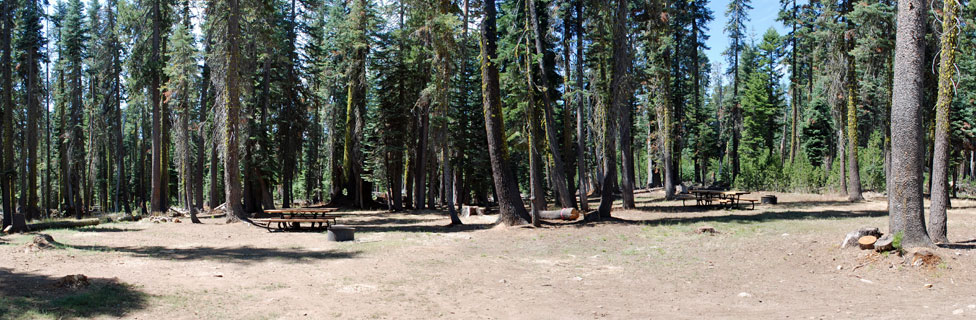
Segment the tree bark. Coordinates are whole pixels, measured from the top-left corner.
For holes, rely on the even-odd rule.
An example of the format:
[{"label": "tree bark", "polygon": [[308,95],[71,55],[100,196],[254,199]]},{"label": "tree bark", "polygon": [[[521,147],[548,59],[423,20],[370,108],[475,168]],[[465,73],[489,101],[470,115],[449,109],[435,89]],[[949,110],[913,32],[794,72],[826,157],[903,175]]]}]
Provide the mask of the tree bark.
[{"label": "tree bark", "polygon": [[958,25],[957,14],[959,10],[959,4],[957,0],[944,0],[942,24],[941,52],[938,87],[938,99],[936,105],[935,139],[934,144],[930,214],[928,230],[932,240],[937,243],[948,243],[947,234],[947,210],[949,206],[949,187],[948,174],[950,162],[949,156],[950,150],[950,116],[954,87],[953,79],[955,68],[955,55],[958,32]]},{"label": "tree bark", "polygon": [[195,134],[197,145],[197,151],[193,181],[194,187],[194,206],[199,209],[203,209],[204,205],[204,185],[206,150],[203,127],[206,122],[206,116],[210,99],[210,86],[210,66],[205,62],[202,70],[201,81],[200,103],[198,107],[198,120]]},{"label": "tree bark", "polygon": [[583,120],[585,107],[585,101],[583,96],[584,88],[583,65],[583,50],[584,46],[582,22],[583,18],[583,4],[581,0],[575,0],[574,4],[576,12],[576,18],[574,22],[574,28],[576,39],[576,73],[577,91],[576,95],[577,103],[576,129],[577,133],[577,158],[578,176],[580,200],[580,208],[585,212],[589,211],[588,194],[588,186],[586,182],[586,161],[585,157],[586,145],[586,133]]},{"label": "tree bark", "polygon": [[848,152],[847,156],[848,180],[848,200],[852,202],[863,200],[859,171],[858,154],[858,147],[857,98],[857,78],[854,70],[855,64],[852,57],[848,57],[852,60],[849,64],[849,75],[847,109],[847,120]]},{"label": "tree bark", "polygon": [[929,247],[934,246],[925,228],[922,191],[922,153],[921,110],[924,100],[923,81],[924,77],[925,55],[926,15],[928,6],[922,0],[898,0],[898,6],[893,88],[892,125],[892,158],[891,171],[899,173],[890,177],[892,183],[888,184],[889,202],[889,229],[892,234],[903,233],[902,244],[905,248],[922,246]]},{"label": "tree bark", "polygon": [[162,28],[161,23],[160,0],[152,0],[151,9],[151,22],[152,26],[151,43],[151,59],[154,65],[151,67],[149,83],[150,98],[152,107],[152,148],[151,203],[150,207],[153,213],[162,213],[167,211],[164,197],[167,186],[164,181],[164,175],[168,175],[168,164],[164,162],[164,151],[167,147],[163,145],[163,112],[161,108],[160,85],[160,66],[155,65],[161,59],[160,48]]},{"label": "tree bark", "polygon": [[[850,19],[848,19],[848,33],[846,57],[848,59],[847,82],[847,129],[848,145],[847,149],[848,187],[848,199],[852,202],[863,200],[859,170],[858,151],[859,147],[858,142],[858,100],[858,90],[859,80],[857,75],[855,58],[851,52],[855,47],[855,41],[853,33],[855,27]],[[845,3],[848,13],[853,11],[853,0],[847,0]]]},{"label": "tree bark", "polygon": [[348,83],[344,149],[343,158],[343,184],[347,194],[347,200],[351,200],[355,207],[364,208],[364,198],[371,195],[364,195],[362,176],[362,152],[361,147],[365,125],[366,107],[366,56],[368,52],[368,46],[366,32],[366,0],[357,0],[351,8],[349,15],[352,25],[356,27],[354,38],[355,42],[350,63],[346,75]]},{"label": "tree bark", "polygon": [[484,15],[481,28],[481,66],[482,72],[483,106],[493,178],[499,210],[499,222],[510,226],[528,223],[530,218],[521,200],[514,175],[509,166],[504,136],[504,123],[500,98],[499,77],[497,63],[493,60],[497,59],[496,30],[496,9],[494,0],[483,0],[483,9]]},{"label": "tree bark", "polygon": [[[534,226],[537,222],[537,213],[541,210],[547,210],[547,202],[545,196],[545,191],[542,180],[542,156],[540,150],[542,147],[540,141],[540,132],[538,114],[534,93],[531,66],[527,64],[526,71],[528,94],[526,109],[528,138],[530,188],[531,221]],[[528,45],[526,42],[526,56],[532,56],[528,51]]]},{"label": "tree bark", "polygon": [[[547,70],[543,58],[545,53],[542,40],[542,31],[539,25],[539,20],[536,11],[535,0],[528,0],[527,4],[531,18],[531,22],[535,40],[535,47],[536,59],[539,69],[539,80],[542,85],[541,92],[543,105],[544,125],[546,139],[552,157],[553,171],[551,169],[552,181],[560,203],[563,207],[576,207],[575,199],[569,191],[565,172],[566,172],[559,144],[559,138],[556,131],[556,126],[554,118],[550,86],[549,80],[547,76]],[[531,73],[531,68],[526,71]]]},{"label": "tree bark", "polygon": [[0,75],[2,83],[0,102],[2,102],[2,159],[0,163],[3,171],[0,175],[0,191],[2,198],[3,220],[3,229],[13,223],[14,217],[13,203],[14,201],[13,180],[15,176],[14,166],[13,135],[13,108],[12,93],[13,89],[11,72],[13,68],[11,57],[11,35],[13,28],[13,5],[10,0],[2,2],[2,30],[0,30],[0,44],[2,51],[2,58],[0,58]]},{"label": "tree bark", "polygon": [[238,70],[240,50],[239,43],[240,27],[239,23],[240,17],[240,5],[238,0],[227,0],[229,12],[227,19],[227,44],[226,51],[227,59],[225,87],[225,108],[226,116],[224,149],[225,149],[224,165],[225,199],[228,220],[233,221],[247,220],[241,201],[241,188],[238,146],[238,129],[240,106],[240,96],[238,80]]},{"label": "tree bark", "polygon": [[599,219],[610,218],[613,199],[614,185],[617,179],[616,156],[616,151],[617,122],[630,99],[627,76],[630,66],[629,46],[627,42],[628,8],[628,0],[619,0],[614,14],[613,47],[612,53],[613,69],[610,87],[612,91],[610,104],[607,108],[603,119],[604,137],[604,155],[603,164],[605,175],[602,183],[601,198],[598,214],[595,218]]}]

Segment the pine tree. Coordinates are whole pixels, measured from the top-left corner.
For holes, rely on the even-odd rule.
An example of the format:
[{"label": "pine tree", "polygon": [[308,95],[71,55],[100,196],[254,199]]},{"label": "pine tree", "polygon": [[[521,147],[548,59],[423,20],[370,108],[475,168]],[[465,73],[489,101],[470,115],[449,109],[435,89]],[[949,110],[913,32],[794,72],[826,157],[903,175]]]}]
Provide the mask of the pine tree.
[{"label": "pine tree", "polygon": [[194,46],[194,40],[189,31],[189,18],[184,18],[174,28],[167,47],[168,64],[163,68],[168,80],[163,93],[168,103],[174,106],[173,128],[177,128],[173,133],[175,137],[178,171],[182,188],[182,197],[181,202],[187,206],[192,223],[200,223],[196,216],[196,208],[193,204],[193,163],[191,150],[193,149],[189,125],[192,114],[192,103],[195,99],[195,86],[197,82],[197,52]]},{"label": "pine tree", "polygon": [[[764,35],[761,43],[755,49],[758,54],[755,69],[747,74],[748,77],[740,100],[744,116],[744,131],[743,144],[747,156],[754,159],[763,154],[773,154],[776,131],[781,125],[777,119],[782,107],[781,89],[779,83],[779,74],[777,70],[780,58],[779,50],[782,39],[774,29],[770,28]],[[751,64],[753,61],[745,61]]]},{"label": "pine tree", "polygon": [[894,234],[903,233],[902,244],[905,248],[921,246],[934,246],[925,228],[922,189],[922,171],[921,121],[919,110],[923,99],[922,80],[925,63],[924,52],[926,5],[919,0],[898,0],[897,35],[894,66],[895,70],[894,77],[892,116],[892,158],[891,171],[900,173],[893,176],[888,186],[890,216],[889,221],[889,231]]},{"label": "pine tree", "polygon": [[958,14],[960,5],[957,0],[945,0],[943,5],[941,46],[941,50],[938,86],[938,99],[936,104],[935,131],[933,162],[930,215],[928,231],[933,241],[937,243],[947,243],[946,211],[949,206],[949,183],[948,178],[950,162],[950,113],[955,88],[954,77],[959,28]]},{"label": "pine tree", "polygon": [[61,153],[62,161],[63,197],[67,211],[80,219],[86,212],[82,196],[81,181],[84,170],[84,162],[85,148],[82,128],[83,124],[83,110],[82,97],[83,93],[82,72],[82,63],[84,51],[84,44],[87,37],[86,23],[83,14],[84,7],[80,0],[70,0],[67,5],[65,16],[61,31],[63,56],[62,60],[65,91],[62,93],[67,94],[61,114],[63,147]]},{"label": "pine tree", "polygon": [[38,173],[40,160],[38,156],[38,141],[40,129],[40,118],[42,114],[41,103],[44,94],[41,75],[41,62],[46,60],[41,50],[46,40],[42,34],[41,25],[42,10],[37,0],[25,0],[19,14],[19,26],[16,47],[19,54],[17,61],[22,67],[17,69],[23,92],[24,105],[26,109],[26,126],[22,132],[26,137],[26,149],[24,153],[26,166],[27,183],[22,189],[21,198],[26,200],[24,210],[25,218],[28,220],[41,218],[38,203]]},{"label": "pine tree", "polygon": [[492,173],[499,206],[499,222],[508,225],[526,224],[531,219],[525,209],[517,189],[517,183],[508,163],[509,158],[504,139],[504,120],[501,106],[498,69],[497,62],[497,45],[496,8],[494,0],[482,0],[484,16],[481,27],[481,61],[484,114],[488,146],[491,159]]},{"label": "pine tree", "polygon": [[739,62],[740,54],[746,45],[745,40],[746,24],[749,20],[747,13],[752,7],[749,0],[734,0],[729,3],[726,13],[728,20],[725,30],[728,34],[730,39],[730,46],[725,52],[730,64],[730,71],[733,75],[732,84],[733,88],[730,114],[731,120],[732,143],[729,157],[731,158],[732,170],[732,182],[734,182],[740,171],[739,156],[739,141],[741,138],[742,118],[742,114],[740,102],[740,88],[741,80],[739,72],[740,67]]},{"label": "pine tree", "polygon": [[[14,7],[11,1],[3,1],[0,16],[0,22],[3,26],[0,30],[0,69],[0,104],[2,104],[2,151],[2,160],[0,164],[4,173],[0,178],[0,191],[2,199],[3,219],[2,228],[13,224],[13,217],[15,197],[14,184],[14,173],[13,124],[13,95],[12,68],[13,70],[11,40],[14,27],[13,23]],[[15,227],[20,229],[20,225]]]}]

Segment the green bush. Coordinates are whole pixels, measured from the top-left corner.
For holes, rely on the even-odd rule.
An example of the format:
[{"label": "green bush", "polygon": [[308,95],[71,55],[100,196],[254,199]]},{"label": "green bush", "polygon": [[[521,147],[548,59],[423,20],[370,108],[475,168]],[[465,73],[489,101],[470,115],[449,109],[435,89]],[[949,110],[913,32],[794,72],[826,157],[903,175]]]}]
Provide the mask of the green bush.
[{"label": "green bush", "polygon": [[885,161],[885,157],[883,149],[884,139],[880,132],[876,132],[872,134],[867,147],[859,149],[859,165],[862,187],[863,190],[872,190],[882,192],[886,190],[886,177],[884,165]]},{"label": "green bush", "polygon": [[819,192],[824,188],[826,181],[826,175],[823,168],[814,166],[810,161],[804,150],[801,150],[796,156],[792,164],[787,162],[784,168],[784,174],[789,180],[789,186],[792,192],[808,192],[815,193]]},{"label": "green bush", "polygon": [[761,154],[756,158],[746,156],[742,158],[741,165],[741,172],[737,180],[735,185],[737,189],[752,190],[787,191],[790,183],[786,177],[779,156],[768,151]]}]

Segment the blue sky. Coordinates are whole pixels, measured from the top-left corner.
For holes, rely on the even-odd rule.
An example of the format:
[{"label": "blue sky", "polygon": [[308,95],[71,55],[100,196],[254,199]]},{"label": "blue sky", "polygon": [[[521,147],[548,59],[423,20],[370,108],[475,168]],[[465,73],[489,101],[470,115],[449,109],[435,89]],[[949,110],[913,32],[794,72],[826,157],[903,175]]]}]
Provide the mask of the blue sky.
[{"label": "blue sky", "polygon": [[[728,47],[729,41],[724,31],[725,26],[728,19],[725,15],[726,9],[730,0],[710,0],[709,7],[713,12],[714,19],[709,25],[709,32],[710,37],[706,45],[710,48],[705,52],[713,66],[721,62],[724,68],[728,66],[722,53]],[[748,12],[751,21],[746,24],[748,28],[747,35],[756,38],[758,41],[768,28],[773,27],[782,35],[787,33],[789,29],[776,20],[779,10],[780,5],[778,0],[753,0],[752,4],[753,9]],[[799,5],[807,1],[797,1]]]}]

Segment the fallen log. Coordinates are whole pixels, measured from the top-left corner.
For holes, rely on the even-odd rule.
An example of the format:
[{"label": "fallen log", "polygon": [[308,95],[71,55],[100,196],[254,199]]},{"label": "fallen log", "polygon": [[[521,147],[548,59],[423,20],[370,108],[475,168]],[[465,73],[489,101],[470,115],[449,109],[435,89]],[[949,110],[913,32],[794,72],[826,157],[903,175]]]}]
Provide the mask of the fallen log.
[{"label": "fallen log", "polygon": [[212,219],[226,217],[226,213],[216,213],[218,214],[204,215],[198,216],[198,219]]},{"label": "fallen log", "polygon": [[132,222],[140,220],[142,218],[141,216],[133,215],[125,215],[113,220],[116,222]]},{"label": "fallen log", "polygon": [[47,229],[55,229],[72,228],[90,226],[98,225],[100,223],[100,219],[96,218],[88,218],[90,219],[70,220],[65,220],[44,222],[34,223],[28,224],[28,230],[35,231]]},{"label": "fallen log", "polygon": [[565,220],[575,220],[579,218],[579,211],[574,208],[564,208],[560,210],[548,211],[540,211],[539,215],[542,219]]}]

